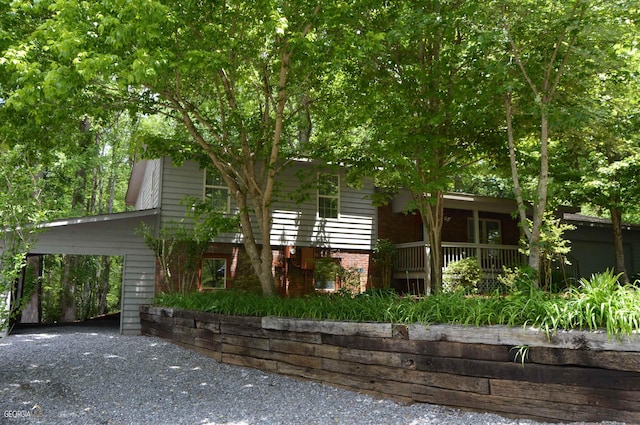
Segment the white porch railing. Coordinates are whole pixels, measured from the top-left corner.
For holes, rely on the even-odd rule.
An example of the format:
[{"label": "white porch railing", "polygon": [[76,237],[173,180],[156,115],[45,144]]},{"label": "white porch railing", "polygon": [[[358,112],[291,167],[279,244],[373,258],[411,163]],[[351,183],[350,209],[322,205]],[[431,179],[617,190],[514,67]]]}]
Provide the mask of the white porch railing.
[{"label": "white porch railing", "polygon": [[[474,257],[478,259],[485,274],[490,276],[501,273],[504,267],[514,267],[524,264],[525,256],[520,253],[517,246],[507,245],[463,243],[442,243],[443,257],[443,267],[447,267],[449,263],[469,257]],[[396,258],[394,266],[394,271],[397,276],[409,273],[416,277],[424,274],[431,247],[423,242],[396,244]]]}]

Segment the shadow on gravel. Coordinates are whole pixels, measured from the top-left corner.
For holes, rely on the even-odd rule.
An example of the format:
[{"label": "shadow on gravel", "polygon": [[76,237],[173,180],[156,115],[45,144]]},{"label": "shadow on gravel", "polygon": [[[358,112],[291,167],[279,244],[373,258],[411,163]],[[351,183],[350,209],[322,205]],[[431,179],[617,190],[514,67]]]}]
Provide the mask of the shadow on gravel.
[{"label": "shadow on gravel", "polygon": [[120,314],[118,313],[82,321],[66,323],[19,323],[14,325],[10,330],[9,335],[18,335],[35,332],[33,330],[42,330],[42,332],[55,332],[58,330],[68,330],[70,331],[90,328],[98,330],[103,329],[110,331],[119,331],[120,325]]}]

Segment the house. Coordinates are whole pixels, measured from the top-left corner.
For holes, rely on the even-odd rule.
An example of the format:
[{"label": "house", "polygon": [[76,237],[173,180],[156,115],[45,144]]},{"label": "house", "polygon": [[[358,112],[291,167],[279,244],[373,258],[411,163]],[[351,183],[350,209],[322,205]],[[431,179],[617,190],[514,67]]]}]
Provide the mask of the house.
[{"label": "house", "polygon": [[[405,214],[408,195],[401,192],[388,206],[374,207],[370,199],[376,190],[372,182],[366,181],[356,188],[348,186],[344,170],[322,166],[306,161],[295,161],[280,174],[277,197],[274,203],[270,243],[273,251],[273,266],[280,292],[294,295],[314,291],[334,291],[347,284],[353,290],[364,290],[380,283],[372,265],[372,252],[378,239],[389,239],[394,243],[397,253],[393,277],[395,287],[402,292],[423,293],[428,279],[425,268],[430,250],[419,214]],[[211,199],[222,211],[233,213],[236,207],[227,189],[215,174],[190,161],[177,165],[168,158],[138,161],[132,170],[126,200],[133,210],[115,214],[59,220],[44,224],[31,249],[31,254],[68,254],[120,256],[124,257],[120,328],[123,335],[140,333],[139,306],[151,302],[157,290],[160,271],[155,255],[137,231],[143,223],[157,231],[164,225],[184,220],[187,211],[183,201],[187,196]],[[524,259],[518,248],[520,233],[517,222],[512,215],[516,208],[515,201],[465,194],[451,193],[445,195],[445,214],[443,228],[444,265],[465,257],[473,256],[479,259],[485,272],[485,286],[491,287],[504,267],[513,267],[523,263]],[[246,285],[253,274],[242,244],[242,235],[238,232],[217,236],[207,248],[201,262],[199,284],[201,291]],[[613,264],[611,230],[607,221],[588,219],[572,211],[564,215],[565,221],[576,225],[576,230],[567,235],[572,241],[572,272],[577,277],[604,270]],[[629,274],[640,272],[640,227],[627,225],[624,235]]]},{"label": "house", "polygon": [[[571,258],[575,263],[576,272],[577,276],[587,278],[596,273],[600,273],[608,269],[612,269],[614,264],[613,233],[611,220],[592,217],[580,214],[574,211],[562,212],[562,220],[566,223],[574,226],[575,230],[567,232],[567,237],[571,242]],[[625,267],[630,280],[634,281],[640,278],[640,226],[632,224],[623,224],[622,230],[623,248],[625,260]]]},{"label": "house", "polygon": [[[276,200],[272,207],[271,245],[273,250],[274,267],[281,292],[297,294],[312,290],[315,263],[322,258],[330,259],[357,276],[356,289],[364,290],[369,282],[369,257],[376,240],[376,208],[371,205],[370,196],[373,192],[373,183],[365,181],[361,188],[353,188],[346,184],[345,174],[332,168],[320,167],[308,161],[295,161],[280,174]],[[195,162],[189,161],[176,167],[169,158],[137,162],[133,170],[126,201],[137,210],[161,209],[160,222],[167,224],[185,219],[186,210],[182,203],[185,197],[208,197],[224,211],[230,213],[236,210],[234,200],[220,178],[210,171],[201,169]],[[205,253],[202,270],[205,276],[200,279],[202,289],[233,287],[243,277],[252,274],[242,243],[242,236],[239,232],[217,236]],[[323,281],[323,289],[333,289],[341,282]]]},{"label": "house", "polygon": [[[366,181],[358,188],[349,187],[343,172],[304,161],[295,161],[280,174],[277,199],[273,205],[273,221],[270,241],[274,256],[274,266],[280,290],[292,294],[313,291],[316,284],[318,290],[334,290],[347,281],[334,278],[315,279],[315,266],[325,259],[349,272],[349,284],[357,290],[364,290],[371,281],[369,262],[377,233],[377,209],[371,204],[370,197],[374,189],[372,183]],[[106,215],[58,220],[44,224],[30,250],[31,254],[66,254],[120,256],[124,257],[121,305],[121,334],[136,334],[140,333],[139,306],[151,302],[155,294],[160,271],[154,253],[145,243],[138,230],[142,224],[157,230],[166,224],[180,222],[186,215],[185,196],[205,197],[224,205],[223,209],[231,214],[236,208],[227,189],[216,176],[191,161],[176,166],[169,158],[137,161],[131,173],[126,199],[132,211]],[[226,288],[245,283],[252,272],[242,244],[240,232],[218,236],[210,245],[203,258],[200,285],[203,290]]]}]

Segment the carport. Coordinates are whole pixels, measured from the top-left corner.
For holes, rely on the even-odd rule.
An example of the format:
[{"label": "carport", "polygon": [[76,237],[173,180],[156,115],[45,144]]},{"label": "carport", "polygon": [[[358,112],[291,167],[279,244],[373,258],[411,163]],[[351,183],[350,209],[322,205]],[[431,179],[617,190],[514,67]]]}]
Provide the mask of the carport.
[{"label": "carport", "polygon": [[36,240],[30,248],[30,254],[58,254],[83,255],[120,256],[124,258],[121,302],[120,333],[126,335],[140,335],[139,305],[151,302],[155,293],[155,284],[156,262],[154,253],[145,244],[142,237],[135,231],[143,223],[156,228],[159,217],[159,209],[152,209],[95,216],[57,220],[40,225],[42,231],[36,235]]}]

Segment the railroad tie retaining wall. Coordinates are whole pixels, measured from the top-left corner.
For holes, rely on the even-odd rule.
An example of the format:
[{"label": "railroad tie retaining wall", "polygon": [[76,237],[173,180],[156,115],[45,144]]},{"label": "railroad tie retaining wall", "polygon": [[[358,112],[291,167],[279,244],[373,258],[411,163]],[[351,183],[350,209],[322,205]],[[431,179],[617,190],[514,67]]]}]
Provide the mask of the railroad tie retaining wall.
[{"label": "railroad tie retaining wall", "polygon": [[640,338],[610,339],[606,334],[574,331],[559,333],[550,337],[534,330],[496,326],[480,328],[444,325],[398,325],[386,323],[363,323],[320,321],[272,317],[251,317],[231,316],[151,306],[140,306],[142,334],[161,337],[203,353],[219,361],[316,381],[407,403],[424,402],[544,421],[616,421],[640,424]]}]

